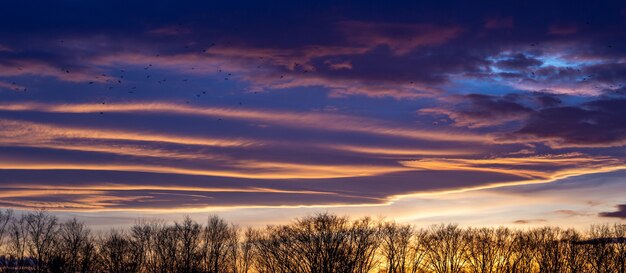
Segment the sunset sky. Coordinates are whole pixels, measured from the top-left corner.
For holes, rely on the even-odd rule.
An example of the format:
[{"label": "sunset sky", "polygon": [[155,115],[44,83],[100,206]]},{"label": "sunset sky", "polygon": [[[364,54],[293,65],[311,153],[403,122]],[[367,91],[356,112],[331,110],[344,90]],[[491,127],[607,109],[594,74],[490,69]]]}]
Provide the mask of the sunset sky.
[{"label": "sunset sky", "polygon": [[137,217],[178,219],[187,214],[200,220],[213,213],[243,225],[277,223],[313,213],[326,211],[344,215],[384,217],[420,225],[448,222],[464,225],[505,226],[559,225],[576,227],[626,220],[626,5],[625,1],[248,1],[88,1],[66,0],[62,1],[6,1],[0,10],[0,207],[21,211],[43,207],[62,217],[77,216],[92,225],[106,227],[132,224]]}]

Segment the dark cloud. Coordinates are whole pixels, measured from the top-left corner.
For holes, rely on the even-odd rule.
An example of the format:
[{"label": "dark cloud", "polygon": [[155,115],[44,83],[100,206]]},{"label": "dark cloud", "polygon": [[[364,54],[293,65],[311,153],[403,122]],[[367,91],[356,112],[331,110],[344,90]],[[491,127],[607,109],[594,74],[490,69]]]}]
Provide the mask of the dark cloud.
[{"label": "dark cloud", "polygon": [[626,219],[626,204],[621,204],[616,206],[617,210],[616,211],[608,212],[603,212],[599,213],[599,216],[602,217],[618,218],[622,219]]},{"label": "dark cloud", "polygon": [[448,116],[457,126],[480,127],[499,125],[513,121],[517,121],[519,127],[510,134],[514,138],[518,136],[533,136],[539,141],[544,141],[554,146],[622,146],[626,140],[626,99],[619,97],[604,97],[594,100],[577,104],[564,104],[560,96],[539,92],[527,94],[510,94],[499,96],[473,94],[457,97],[458,103],[447,108],[429,108],[418,111],[424,114],[439,114]]},{"label": "dark cloud", "polygon": [[521,220],[516,220],[512,222],[515,224],[522,224],[539,223],[544,223],[548,221],[545,219],[519,219]]},{"label": "dark cloud", "polygon": [[533,97],[538,104],[539,104],[541,108],[552,107],[556,106],[562,103],[562,100],[558,97],[560,96],[548,93],[537,93],[533,94]]},{"label": "dark cloud", "polygon": [[589,78],[594,81],[615,85],[621,84],[625,83],[626,79],[626,63],[607,63],[603,64],[592,65],[584,67],[583,72],[588,75]]},{"label": "dark cloud", "polygon": [[495,118],[505,116],[517,116],[521,114],[527,114],[533,111],[529,108],[516,102],[514,96],[510,97],[498,98],[499,97],[477,94],[471,94],[466,96],[470,102],[470,108],[461,112],[466,115],[475,118],[484,118],[482,119]]},{"label": "dark cloud", "polygon": [[[288,84],[273,84],[268,86],[330,86],[344,94],[363,94],[377,97],[416,98],[412,93],[424,93],[424,84],[434,89],[449,82],[452,75],[481,78],[499,76],[513,81],[528,80],[537,85],[563,81],[580,80],[583,75],[592,74],[595,81],[612,83],[623,78],[624,72],[611,58],[623,56],[625,49],[604,37],[609,35],[617,40],[619,24],[611,23],[622,16],[615,9],[618,3],[603,3],[592,8],[604,16],[588,15],[582,16],[574,10],[565,10],[558,4],[543,5],[540,12],[531,4],[500,5],[489,8],[457,3],[458,10],[434,4],[365,5],[356,10],[349,4],[326,2],[302,5],[288,4],[262,6],[248,1],[215,4],[199,3],[189,6],[170,5],[165,1],[139,1],[129,4],[114,2],[94,6],[63,0],[57,5],[42,3],[32,8],[27,15],[19,2],[1,19],[4,27],[0,29],[8,38],[3,47],[20,49],[14,52],[2,51],[6,72],[11,67],[23,66],[28,72],[16,72],[9,75],[40,75],[68,79],[68,75],[55,73],[67,69],[85,74],[81,78],[72,77],[74,81],[93,81],[93,76],[109,72],[93,59],[110,58],[111,52],[118,54],[117,64],[128,62],[128,54],[142,52],[146,55],[179,58],[181,54],[191,55],[196,60],[209,62],[204,50],[211,47],[232,48],[235,55],[224,56],[219,50],[209,56],[220,58],[219,62],[235,60],[245,68],[246,79],[260,81],[267,86],[268,77],[275,79],[281,75],[297,79]],[[561,26],[553,21],[555,12],[560,20],[584,25],[579,36],[569,38],[547,34],[544,30],[549,26]],[[568,45],[558,54],[583,60],[573,60],[571,69],[544,62],[545,57],[553,57],[552,45]],[[505,69],[519,70],[536,69],[537,78],[525,73],[490,73],[488,67],[494,57],[498,59],[493,65]],[[338,58],[351,69],[337,69],[327,63]],[[510,34],[483,32],[485,27],[489,29],[512,29]],[[533,11],[533,20],[515,15]],[[255,70],[261,57],[264,74]],[[264,52],[266,56],[250,55],[246,52]],[[43,33],[47,34],[21,36],[21,33]],[[110,14],[115,14],[118,19],[111,23]],[[135,7],[142,7],[138,12],[128,12]],[[293,69],[294,63],[300,63],[300,69]],[[587,57],[594,62],[581,63]],[[413,82],[416,86],[405,86]]]},{"label": "dark cloud", "polygon": [[579,28],[576,24],[572,23],[568,24],[559,23],[561,24],[555,24],[550,26],[548,32],[549,34],[558,35],[570,35],[574,34],[578,32]]},{"label": "dark cloud", "polygon": [[533,67],[537,67],[543,64],[543,62],[537,59],[530,56],[526,56],[525,54],[519,53],[508,57],[502,60],[496,61],[495,65],[500,68],[505,69],[520,70],[524,70]]},{"label": "dark cloud", "polygon": [[578,106],[565,106],[546,108],[536,112],[531,115],[524,126],[516,132],[516,134],[525,135],[531,135],[539,138],[550,139],[555,139],[562,144],[587,145],[616,145],[621,146],[626,138],[626,99],[619,98],[615,99],[605,99],[588,102]]},{"label": "dark cloud", "polygon": [[521,120],[535,110],[526,106],[519,102],[520,96],[515,94],[510,94],[503,96],[495,96],[479,94],[469,94],[458,98],[459,103],[455,105],[453,109],[436,108],[424,109],[420,110],[421,113],[440,114],[446,115],[453,120],[456,126],[481,127],[499,125],[507,122]]}]

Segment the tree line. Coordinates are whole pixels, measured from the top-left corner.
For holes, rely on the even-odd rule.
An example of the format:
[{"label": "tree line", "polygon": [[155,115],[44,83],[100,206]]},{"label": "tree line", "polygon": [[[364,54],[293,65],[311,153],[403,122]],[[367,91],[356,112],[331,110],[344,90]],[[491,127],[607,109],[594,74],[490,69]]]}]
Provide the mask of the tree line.
[{"label": "tree line", "polygon": [[531,273],[535,272],[558,273],[626,273],[626,225],[622,224],[592,226],[588,231],[547,227],[519,230],[507,228],[461,228],[456,225],[436,225],[420,229],[410,225],[368,218],[355,219],[329,214],[321,214],[297,219],[288,224],[269,226],[257,229],[237,227],[216,216],[209,217],[206,223],[199,223],[186,216],[182,221],[169,224],[162,221],[139,221],[128,229],[97,233],[93,232],[83,223],[75,219],[64,222],[43,210],[17,215],[10,210],[0,211],[0,272],[21,272],[54,273],[58,272],[157,273],[380,273]]}]

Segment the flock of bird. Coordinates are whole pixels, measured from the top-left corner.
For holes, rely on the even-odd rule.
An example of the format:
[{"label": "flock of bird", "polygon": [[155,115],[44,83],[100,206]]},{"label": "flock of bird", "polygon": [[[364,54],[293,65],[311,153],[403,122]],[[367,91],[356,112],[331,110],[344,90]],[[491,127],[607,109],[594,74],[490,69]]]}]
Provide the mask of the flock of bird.
[{"label": "flock of bird", "polygon": [[[92,80],[87,82],[88,85],[106,85],[106,90],[114,90],[119,89],[124,90],[129,94],[134,94],[139,91],[136,79],[130,80],[128,79],[134,76],[127,76],[129,73],[128,69],[115,69],[117,75],[100,74]],[[168,80],[168,78],[158,78],[149,73],[154,68],[153,64],[148,64],[142,69],[146,72],[144,81],[153,81],[160,85],[164,85],[170,83],[174,83],[178,80]],[[216,73],[222,75],[218,77],[224,78],[224,81],[229,81],[234,75],[230,72],[223,71],[221,68],[217,68]],[[20,85],[14,80],[11,84],[13,90],[16,91],[26,92],[28,89],[25,87],[19,87]],[[207,95],[207,91],[201,91],[193,94],[193,96],[197,99]],[[200,52],[204,53],[208,53],[210,49],[217,44],[212,43]],[[68,68],[62,68],[60,72],[67,74],[71,74],[74,72]],[[187,77],[179,80],[184,83],[191,83]],[[242,106],[243,104],[240,100],[237,105]],[[155,57],[161,57],[161,54],[156,54]],[[196,70],[196,67],[191,67],[190,70]],[[186,100],[185,103],[189,104],[191,100]],[[280,75],[280,79],[284,79],[284,75]],[[258,64],[257,68],[262,68],[262,66]],[[100,116],[104,114],[104,112],[99,112]],[[185,49],[189,49],[189,46],[185,46]],[[19,70],[23,70],[23,68],[19,66]],[[256,91],[251,94],[258,94]],[[107,103],[103,101],[102,104],[104,105]],[[61,41],[62,44],[65,41]]]},{"label": "flock of bird", "polygon": [[[127,73],[126,69],[117,69],[118,72],[116,76],[104,74],[95,77],[95,79],[88,82],[87,85],[102,84],[106,84],[106,90],[112,90],[120,88],[125,89],[128,94],[134,94],[139,90],[136,84],[129,84],[137,81],[129,80],[127,82]],[[148,64],[142,69],[147,72],[144,75],[146,81],[153,81],[160,85],[175,82],[166,78],[158,78],[149,73],[154,68],[153,64]],[[218,67],[215,72],[222,76],[224,81],[228,81],[233,77],[232,73],[224,71]],[[26,92],[28,89],[13,81],[11,84],[13,90],[18,91]],[[298,63],[294,63],[295,70],[305,73],[311,72],[306,69],[297,69],[303,67]],[[197,99],[198,99],[207,94],[207,91],[200,91],[192,95]],[[211,48],[217,45],[215,43],[211,43],[210,45],[200,51],[202,53],[209,53]],[[592,78],[592,74],[581,77],[580,82],[587,82]],[[613,84],[608,87],[613,89],[622,88],[623,84]],[[68,68],[62,68],[62,73],[70,74],[73,72]],[[529,77],[530,78],[537,78],[535,71],[531,71]],[[189,79],[185,78],[180,81],[185,83],[189,83]],[[279,79],[284,79],[286,75],[279,75]],[[570,67],[567,69],[576,69],[579,73],[582,70]],[[537,46],[536,42],[529,45],[533,47]],[[603,88],[597,85],[594,88],[601,89]],[[191,100],[186,100],[185,103],[189,104]],[[239,100],[238,105],[243,105],[243,103]],[[189,50],[189,46],[185,46],[185,50]],[[159,54],[155,54],[157,58],[162,56]],[[612,45],[608,45],[607,48],[612,48]],[[257,68],[262,68],[262,65],[258,65]],[[23,70],[23,67],[18,67],[19,70]],[[195,70],[195,67],[191,67],[190,70]],[[264,57],[259,57],[262,62]],[[104,112],[100,112],[99,114],[104,114]],[[412,80],[410,83],[415,84]],[[257,94],[257,92],[253,92],[253,94]],[[62,44],[64,41],[60,40]]]}]

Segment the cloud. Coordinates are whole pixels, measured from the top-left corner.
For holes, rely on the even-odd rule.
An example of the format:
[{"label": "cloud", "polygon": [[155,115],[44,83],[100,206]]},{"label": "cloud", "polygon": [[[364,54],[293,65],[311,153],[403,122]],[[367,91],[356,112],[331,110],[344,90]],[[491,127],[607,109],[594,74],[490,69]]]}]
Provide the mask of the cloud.
[{"label": "cloud", "polygon": [[524,177],[530,180],[547,180],[589,172],[594,169],[606,168],[611,169],[615,168],[618,169],[625,163],[621,160],[616,158],[590,156],[578,153],[536,156],[514,157],[500,157],[481,159],[462,159],[440,158],[427,158],[418,160],[401,162],[406,166],[419,169],[436,170],[466,170],[504,173]]},{"label": "cloud", "polygon": [[622,219],[626,219],[626,204],[621,204],[616,206],[617,210],[616,211],[608,212],[603,212],[599,213],[600,218],[601,217],[618,218]]},{"label": "cloud", "polygon": [[[206,75],[217,74],[217,66],[234,74],[232,78],[248,82],[255,89],[261,90],[316,86],[331,89],[330,96],[339,97],[358,95],[378,98],[417,99],[425,96],[436,97],[452,76],[480,79],[499,77],[503,83],[523,90],[562,93],[597,94],[603,89],[617,89],[610,86],[624,80],[619,62],[604,49],[605,45],[574,40],[562,41],[548,41],[539,49],[529,50],[524,36],[512,43],[490,37],[484,41],[473,41],[458,25],[429,23],[398,23],[343,20],[322,28],[333,35],[333,41],[315,39],[326,38],[322,33],[313,33],[306,43],[292,44],[281,39],[272,44],[248,41],[262,38],[257,36],[239,37],[233,42],[221,42],[203,37],[204,31],[181,25],[149,28],[145,35],[116,37],[100,36],[94,37],[76,36],[66,40],[63,45],[55,45],[48,49],[25,46],[23,54],[8,53],[4,67],[5,76],[34,75],[53,77],[63,81],[104,83],[112,79],[102,75],[120,66],[132,65],[142,67],[152,63],[155,69],[163,69],[182,74]],[[154,31],[171,33],[182,30],[188,42],[180,42],[176,39],[155,38]],[[544,60],[554,58],[569,59],[569,71]],[[523,70],[524,73],[490,71],[490,66],[506,69]],[[590,74],[595,76],[583,82],[581,78]],[[456,39],[464,41],[459,43],[451,43]],[[595,60],[588,63],[582,58]]]},{"label": "cloud", "polygon": [[0,44],[0,52],[11,52],[13,51],[10,47]]},{"label": "cloud", "polygon": [[[617,158],[572,153],[564,155],[484,158],[486,152],[476,146],[469,149],[466,143],[474,141],[475,145],[493,145],[488,138],[473,139],[460,133],[424,131],[404,126],[397,126],[382,120],[336,113],[291,111],[247,108],[205,107],[158,102],[114,103],[24,103],[0,104],[1,114],[19,119],[1,119],[2,130],[0,175],[5,207],[41,207],[64,210],[167,210],[174,207],[199,210],[214,207],[335,206],[360,206],[388,204],[397,198],[415,194],[427,195],[519,184],[543,182],[562,176],[609,170],[621,166]],[[209,127],[207,120],[224,119],[219,132],[207,130],[184,132],[181,127],[170,132],[164,124],[164,117],[175,124],[195,119]],[[107,125],[101,111],[122,121],[131,117],[145,125],[138,128],[114,123]],[[269,125],[246,137],[238,135],[251,123],[260,123]],[[230,126],[243,126],[234,131],[237,138],[228,137]],[[150,128],[151,121],[158,120],[158,129]],[[325,132],[330,133],[332,142],[324,141]],[[27,120],[46,117],[46,123]],[[355,141],[354,133],[359,134],[359,141]]]},{"label": "cloud", "polygon": [[533,97],[539,105],[541,108],[552,107],[556,106],[562,103],[562,100],[556,95],[547,93],[543,93],[539,92],[541,93],[534,93]]},{"label": "cloud", "polygon": [[350,61],[336,62],[329,60],[323,62],[328,65],[328,67],[332,70],[337,70],[348,69],[346,70],[352,69],[352,65]]},{"label": "cloud", "polygon": [[569,216],[590,216],[594,214],[592,213],[583,211],[569,210],[557,210],[553,213]]},{"label": "cloud", "polygon": [[454,126],[473,128],[478,128],[503,125],[514,121],[516,125],[511,131],[505,131],[502,140],[519,141],[533,141],[546,143],[552,147],[602,147],[621,146],[625,145],[626,134],[625,119],[626,99],[619,97],[606,97],[575,104],[564,104],[558,95],[537,92],[531,94],[495,96],[478,94],[473,94],[451,97],[448,101],[456,104],[431,108],[418,109],[420,115],[443,115],[450,119]]},{"label": "cloud", "polygon": [[191,33],[191,30],[187,28],[178,26],[165,26],[148,31],[149,34],[163,35],[170,36],[174,36],[183,34],[187,34]]},{"label": "cloud", "polygon": [[[174,210],[182,208],[203,210],[220,207],[228,208],[247,207],[352,206],[386,205],[393,201],[396,197],[412,193],[429,193],[476,186],[486,183],[503,183],[520,180],[517,176],[502,174],[465,171],[454,172],[424,171],[393,172],[376,176],[367,176],[342,178],[273,179],[217,177],[213,176],[165,173],[138,172],[130,170],[108,170],[32,169],[28,170],[10,169],[0,169],[2,185],[2,200],[7,206],[27,208],[32,206],[63,210],[103,210]],[[114,204],[93,208],[88,201],[94,198],[105,200],[107,196],[124,198]],[[437,185],[428,182],[438,180]]]},{"label": "cloud", "polygon": [[[181,34],[196,38],[201,34],[182,26],[171,26],[147,30],[146,36],[114,38],[105,36],[91,37],[73,37],[43,52],[40,48],[26,47],[25,53],[10,55],[3,69],[5,76],[33,75],[54,77],[62,81],[107,83],[117,80],[101,75],[128,65],[140,67],[149,65],[154,69],[165,69],[180,73],[189,73],[197,75],[217,74],[218,69],[237,74],[231,78],[247,81],[258,89],[287,88],[316,85],[327,87],[344,96],[356,94],[377,97],[414,98],[414,93],[426,93],[437,88],[429,84],[445,82],[448,73],[461,71],[481,61],[472,60],[456,49],[454,54],[467,59],[456,60],[454,56],[446,56],[438,52],[434,55],[415,54],[411,60],[401,57],[416,48],[443,44],[460,34],[460,28],[455,26],[440,26],[432,24],[400,24],[344,21],[333,25],[342,36],[336,44],[306,44],[287,47],[277,44],[272,47],[249,44],[242,42],[230,44],[201,41],[188,42],[184,47],[171,40],[153,38],[160,35],[177,36]],[[429,71],[410,69],[417,66],[429,67]],[[381,57],[395,59],[395,61],[382,61]],[[128,50],[138,47],[142,50]]]},{"label": "cloud", "polygon": [[602,146],[606,147],[615,146],[624,146],[626,137],[626,99],[618,98],[613,99],[603,99],[591,101],[578,106],[564,106],[548,108],[543,109],[532,114],[522,128],[516,131],[514,135],[529,135],[541,139],[549,140],[550,144],[556,147],[563,146]]},{"label": "cloud", "polygon": [[492,96],[479,94],[470,94],[460,97],[458,97],[454,100],[460,102],[454,109],[438,108],[427,108],[418,110],[418,113],[423,114],[444,115],[453,120],[453,125],[474,128],[500,125],[504,123],[523,119],[527,116],[534,112],[534,110],[517,102],[513,98]]},{"label": "cloud", "polygon": [[522,224],[539,223],[544,223],[549,222],[545,219],[519,219],[521,220],[516,220],[512,223],[517,224]]},{"label": "cloud", "polygon": [[554,24],[549,27],[548,33],[554,35],[571,35],[576,33],[579,31],[578,27],[574,24]]},{"label": "cloud", "polygon": [[75,70],[72,68],[65,68],[58,66],[60,65],[39,60],[27,60],[21,59],[19,60],[14,60],[11,62],[0,62],[0,77],[40,76],[51,77],[64,81],[71,82],[87,82],[91,81],[96,82],[105,82],[108,78],[105,76],[101,76],[99,71],[91,69],[84,69]]},{"label": "cloud", "polygon": [[[367,165],[360,166],[348,164],[327,164],[308,162],[287,162],[256,159],[250,155],[245,159],[235,159],[226,151],[221,151],[214,148],[247,149],[256,146],[272,145],[266,141],[235,139],[224,139],[205,137],[190,137],[171,134],[167,135],[155,133],[115,130],[44,125],[30,122],[19,122],[8,120],[0,120],[3,127],[1,146],[6,147],[36,148],[33,152],[45,150],[53,150],[46,156],[40,156],[34,159],[29,156],[32,150],[21,150],[25,154],[19,157],[20,150],[12,150],[14,156],[11,163],[1,164],[0,168],[12,169],[120,170],[125,171],[148,172],[250,178],[314,178],[363,176],[404,170],[404,168],[387,164],[377,166]],[[76,152],[85,153],[80,157]]]},{"label": "cloud", "polygon": [[484,27],[488,29],[500,29],[513,28],[514,24],[514,22],[513,17],[508,16],[510,17],[492,17],[488,18],[485,22]]},{"label": "cloud", "polygon": [[3,89],[13,91],[17,91],[17,92],[26,90],[26,87],[25,87],[14,82],[8,83],[10,82],[6,82],[0,81],[0,89]]},{"label": "cloud", "polygon": [[374,47],[380,45],[385,45],[392,49],[394,53],[402,55],[407,53],[419,46],[434,45],[446,42],[454,38],[460,34],[462,28],[455,26],[441,26],[430,24],[407,24],[379,23],[356,21],[346,21],[338,23],[340,30],[346,34],[348,42],[363,46]]},{"label": "cloud", "polygon": [[[451,58],[443,60],[438,56],[425,56],[420,60],[407,60],[385,49],[379,49],[372,51],[366,47],[326,46],[308,46],[293,49],[253,48],[242,46],[214,46],[201,52],[166,55],[153,55],[134,53],[120,53],[95,56],[89,61],[94,65],[100,67],[116,67],[130,65],[140,67],[151,65],[153,69],[163,69],[182,74],[187,73],[198,76],[207,75],[221,75],[221,70],[229,78],[249,83],[251,89],[262,91],[316,86],[323,87],[331,91],[333,96],[361,95],[378,98],[385,97],[392,97],[400,99],[412,99],[441,93],[440,89],[433,87],[432,83],[439,83],[447,81],[447,67],[452,67],[456,70],[472,69],[481,61],[472,59],[458,60]],[[430,71],[409,69],[419,62],[425,67],[429,65]],[[396,62],[380,62],[379,54],[386,58],[395,58]]]},{"label": "cloud", "polygon": [[358,153],[370,154],[382,156],[398,156],[396,157],[423,155],[427,156],[448,155],[468,155],[477,154],[478,151],[470,149],[410,149],[398,147],[367,147],[351,145],[331,145],[331,147],[341,150],[345,150]]},{"label": "cloud", "polygon": [[110,140],[119,140],[168,143],[225,147],[234,146],[245,146],[254,145],[254,141],[243,139],[227,139],[207,138],[160,134],[153,132],[148,133],[144,132],[87,128],[74,127],[68,126],[58,126],[29,122],[4,119],[0,119],[0,124],[6,129],[0,132],[3,136],[1,141],[5,145],[15,145],[33,143],[45,143],[48,141],[66,139],[86,139],[93,140],[97,139]]},{"label": "cloud", "polygon": [[[458,2],[457,10],[432,2],[358,6],[322,2],[269,4],[224,2],[173,6],[160,2],[136,1],[130,4],[114,0],[96,6],[100,13],[93,14],[93,5],[75,1],[61,5],[45,3],[31,7],[21,2],[10,3],[0,21],[0,86],[4,98],[0,106],[0,181],[3,206],[93,210],[206,209],[211,207],[385,205],[405,196],[442,194],[511,185],[548,182],[560,177],[624,168],[622,150],[601,148],[624,146],[624,85],[626,78],[624,41],[622,6],[599,2],[581,18],[580,13],[563,10],[561,2],[547,3],[478,5]],[[11,92],[18,88],[29,92]]]},{"label": "cloud", "polygon": [[[191,116],[216,117],[241,120],[255,121],[283,126],[305,128],[313,128],[319,130],[342,131],[412,139],[421,140],[435,139],[439,141],[464,142],[491,142],[491,137],[476,135],[466,132],[455,133],[450,131],[442,132],[431,130],[422,130],[400,126],[394,126],[382,120],[329,113],[301,113],[297,112],[217,107],[197,107],[177,104],[157,102],[140,103],[78,104],[48,104],[42,103],[0,104],[0,110],[9,111],[30,111],[56,113],[161,113],[185,115]],[[189,143],[202,143],[205,141],[189,139]],[[168,139],[164,141],[177,141]]]},{"label": "cloud", "polygon": [[526,70],[526,69],[539,66],[543,64],[543,62],[535,58],[527,56],[521,53],[518,53],[496,62],[495,65],[496,66],[503,69],[522,70]]}]

